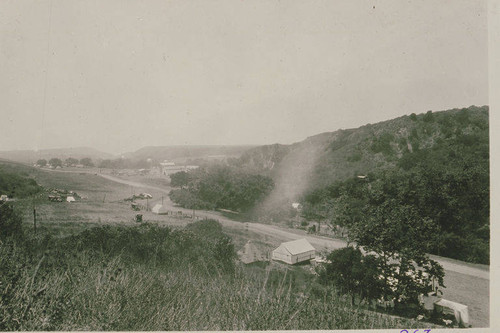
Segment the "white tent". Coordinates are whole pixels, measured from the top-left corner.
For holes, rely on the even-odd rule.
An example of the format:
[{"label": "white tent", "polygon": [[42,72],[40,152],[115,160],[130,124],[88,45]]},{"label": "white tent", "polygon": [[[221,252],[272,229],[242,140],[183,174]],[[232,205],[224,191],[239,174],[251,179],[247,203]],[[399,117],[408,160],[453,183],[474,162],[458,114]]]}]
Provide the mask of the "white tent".
[{"label": "white tent", "polygon": [[153,207],[152,212],[159,215],[163,215],[168,214],[168,210],[165,205],[159,204],[157,204]]},{"label": "white tent", "polygon": [[69,202],[75,202],[76,201],[74,197],[72,196],[67,196],[66,201]]},{"label": "white tent", "polygon": [[435,310],[439,313],[450,314],[454,315],[457,322],[464,327],[469,327],[469,318],[468,307],[465,305],[450,301],[448,300],[442,299],[434,303]]},{"label": "white tent", "polygon": [[238,255],[240,259],[243,263],[247,264],[258,261],[264,261],[267,259],[265,255],[249,240],[242,249],[238,251]]},{"label": "white tent", "polygon": [[292,241],[283,243],[277,248],[272,252],[272,259],[275,260],[282,261],[289,264],[294,264],[305,261],[315,258],[315,248],[305,239],[300,239]]}]

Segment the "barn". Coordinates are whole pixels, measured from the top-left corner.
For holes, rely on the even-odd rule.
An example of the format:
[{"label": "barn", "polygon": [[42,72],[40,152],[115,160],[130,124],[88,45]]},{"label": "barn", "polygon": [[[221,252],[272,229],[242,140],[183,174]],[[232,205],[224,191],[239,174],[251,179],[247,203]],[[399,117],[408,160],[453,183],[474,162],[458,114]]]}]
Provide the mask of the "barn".
[{"label": "barn", "polygon": [[291,241],[283,243],[277,248],[272,252],[272,259],[284,262],[290,264],[294,264],[309,260],[315,258],[315,248],[305,239],[299,239],[297,240]]},{"label": "barn", "polygon": [[168,212],[167,207],[161,204],[157,204],[152,208],[152,212],[159,215],[164,215],[168,214]]}]

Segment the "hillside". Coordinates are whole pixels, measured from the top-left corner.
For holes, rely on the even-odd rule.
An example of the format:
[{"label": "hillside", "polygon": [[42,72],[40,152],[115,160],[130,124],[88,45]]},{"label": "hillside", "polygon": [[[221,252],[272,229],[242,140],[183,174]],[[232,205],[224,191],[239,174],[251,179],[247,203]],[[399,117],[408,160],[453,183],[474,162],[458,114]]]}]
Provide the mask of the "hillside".
[{"label": "hillside", "polygon": [[[425,221],[425,227],[432,231],[425,241],[426,252],[466,261],[489,264],[489,133],[488,106],[467,108],[405,116],[372,125],[366,125],[359,128],[320,134],[293,145],[285,147],[274,146],[254,149],[244,156],[247,165],[260,166],[262,172],[268,173],[274,180],[276,185],[272,192],[254,211],[254,215],[264,221],[285,221],[298,213],[292,211],[290,203],[297,200],[304,206],[300,216],[309,221],[318,221],[329,226],[334,233],[340,226],[351,230],[368,230],[389,221],[391,226],[411,218],[413,222],[404,228],[414,225],[415,221]],[[282,151],[289,150],[277,159],[275,153],[278,148]],[[274,158],[274,165],[269,162]]]},{"label": "hillside", "polygon": [[356,176],[396,167],[401,158],[407,160],[414,153],[427,150],[437,146],[446,151],[452,151],[466,141],[472,147],[488,149],[488,106],[478,107],[472,106],[468,108],[408,115],[375,124],[370,124],[354,129],[344,129],[316,135],[291,145],[270,145],[253,148],[244,153],[237,163],[240,167],[270,175],[277,185],[269,197],[271,201],[289,202],[298,200],[305,192]]},{"label": "hillside", "polygon": [[36,193],[42,190],[41,188],[32,177],[32,168],[12,162],[0,160],[0,195],[7,195],[9,198],[14,199],[22,198]]},{"label": "hillside", "polygon": [[45,149],[39,151],[29,150],[4,151],[0,151],[0,157],[5,159],[22,163],[31,164],[35,163],[39,159],[44,159],[48,160],[52,158],[57,158],[64,160],[71,157],[78,159],[89,157],[93,160],[104,159],[108,159],[113,157],[113,154],[106,153],[93,148],[85,147],[78,147],[74,148]]},{"label": "hillside", "polygon": [[[315,277],[300,267],[287,267],[277,264],[270,264],[265,267],[240,265],[236,260],[233,242],[223,231],[219,223],[212,220],[205,220],[180,228],[162,227],[149,224],[137,226],[98,226],[67,237],[53,237],[49,233],[33,236],[29,233],[14,236],[0,233],[0,284],[6,287],[0,299],[0,331],[148,331],[257,330],[362,329],[412,327],[428,328],[435,325],[411,319],[392,316],[369,311],[362,307],[351,305],[348,299],[337,294],[334,290],[315,281]],[[16,220],[15,212],[10,212],[10,220]]]}]

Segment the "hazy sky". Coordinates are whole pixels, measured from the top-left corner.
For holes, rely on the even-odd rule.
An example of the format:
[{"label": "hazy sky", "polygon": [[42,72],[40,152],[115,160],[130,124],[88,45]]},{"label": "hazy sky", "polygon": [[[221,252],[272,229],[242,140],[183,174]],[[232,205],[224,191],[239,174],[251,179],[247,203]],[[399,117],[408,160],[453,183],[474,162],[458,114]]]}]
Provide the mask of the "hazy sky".
[{"label": "hazy sky", "polygon": [[0,8],[0,150],[31,149],[88,146],[114,153],[129,151],[148,145],[206,144],[250,144],[291,143],[321,132],[356,127],[406,114],[474,105],[488,105],[488,46],[486,1],[459,0],[407,1],[398,0],[292,1],[163,1],[73,1],[67,0],[37,1],[1,0]]}]

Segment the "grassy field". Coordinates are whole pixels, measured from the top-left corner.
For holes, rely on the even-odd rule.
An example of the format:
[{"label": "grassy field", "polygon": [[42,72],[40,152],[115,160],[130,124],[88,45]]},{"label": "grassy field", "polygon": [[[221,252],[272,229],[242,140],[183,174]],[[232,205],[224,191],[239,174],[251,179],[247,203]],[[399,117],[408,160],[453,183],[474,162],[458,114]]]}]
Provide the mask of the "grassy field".
[{"label": "grassy field", "polygon": [[[134,188],[108,180],[93,174],[65,173],[41,171],[36,171],[33,175],[39,184],[47,188],[60,188],[74,191],[88,198],[74,203],[60,203],[47,201],[46,196],[41,196],[36,202],[39,229],[41,233],[62,237],[73,235],[96,226],[108,225],[113,226],[133,226],[137,224],[133,221],[136,212],[131,209],[130,203],[123,200],[135,193],[147,192],[154,196],[153,202],[160,199],[164,192],[138,187]],[[479,280],[469,276],[447,271],[445,297],[469,305],[473,327],[487,327],[489,322],[489,313],[488,303],[489,295],[489,280]],[[263,252],[269,252],[283,241],[279,237],[248,231],[245,227],[245,222],[241,226],[225,227],[225,231],[232,239],[236,250],[241,249],[250,238],[256,246]],[[146,221],[162,226],[169,226],[178,230],[193,222],[189,219],[180,219],[169,216],[159,216],[148,212],[140,211]],[[33,200],[19,200],[16,204],[18,209],[23,212],[24,222],[28,229],[32,228],[33,218]],[[316,326],[308,328],[324,328],[332,326]],[[97,327],[93,324],[85,328]],[[265,272],[258,273],[265,276]],[[376,325],[372,327],[384,327]]]},{"label": "grassy field", "polygon": [[223,330],[399,328],[430,328],[429,324],[367,311],[350,305],[348,298],[339,296],[332,290],[316,284],[311,276],[299,267],[290,268],[276,263],[266,267],[253,266],[247,267],[234,263],[232,242],[228,242],[217,222],[203,221],[178,230],[150,225],[127,227],[100,226],[69,237],[51,237],[47,235],[15,241],[7,239],[0,243],[0,284],[4,291],[0,300],[0,330]]},{"label": "grassy field", "polygon": [[[37,218],[37,224],[39,228],[49,230],[54,234],[64,236],[97,225],[107,224],[112,225],[135,225],[135,215],[141,213],[147,222],[166,224],[173,226],[185,226],[189,221],[172,217],[156,215],[148,211],[132,211],[130,202],[123,200],[141,192],[149,193],[154,196],[149,205],[150,209],[155,201],[161,201],[161,197],[166,195],[162,192],[140,187],[133,187],[108,180],[92,173],[75,173],[55,172],[40,170],[35,170],[32,175],[40,185],[47,189],[55,188],[74,191],[84,198],[71,203],[63,202],[52,202],[47,199],[48,193],[41,193],[35,200],[29,199],[16,201],[16,206],[23,214],[25,224],[33,226],[33,209],[36,204]],[[147,206],[147,200],[138,200],[142,205]]]}]

